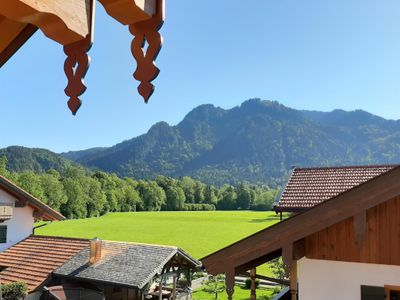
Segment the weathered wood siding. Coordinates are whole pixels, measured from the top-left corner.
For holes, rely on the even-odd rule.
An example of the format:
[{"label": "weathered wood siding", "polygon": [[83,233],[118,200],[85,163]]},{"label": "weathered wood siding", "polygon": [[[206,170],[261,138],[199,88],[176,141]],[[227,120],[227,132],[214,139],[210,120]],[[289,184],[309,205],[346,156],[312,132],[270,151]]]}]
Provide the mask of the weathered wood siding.
[{"label": "weathered wood siding", "polygon": [[367,211],[367,224],[364,236],[364,240],[360,248],[356,242],[353,218],[347,219],[309,236],[306,239],[306,258],[369,263],[400,265],[400,197],[397,197],[372,208]]}]

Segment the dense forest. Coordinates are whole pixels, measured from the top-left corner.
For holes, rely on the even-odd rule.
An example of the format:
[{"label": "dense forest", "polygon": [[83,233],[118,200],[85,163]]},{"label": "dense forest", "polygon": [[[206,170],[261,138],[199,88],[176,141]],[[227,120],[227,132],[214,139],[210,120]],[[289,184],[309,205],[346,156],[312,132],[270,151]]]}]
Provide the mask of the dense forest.
[{"label": "dense forest", "polygon": [[400,163],[400,121],[387,120],[361,110],[351,111],[335,110],[331,112],[304,111],[292,109],[275,102],[253,99],[244,102],[239,106],[227,110],[211,105],[202,105],[192,110],[179,124],[172,126],[164,122],[158,123],[151,127],[147,133],[111,147],[91,149],[58,154],[44,149],[29,148],[14,146],[0,149],[0,155],[8,158],[7,166],[10,171],[17,172],[31,171],[36,172],[46,172],[52,168],[64,174],[69,167],[81,165],[85,168],[117,174],[121,178],[126,177],[155,180],[158,175],[176,178],[187,176],[205,183],[220,187],[227,183],[235,186],[245,181],[255,184],[266,184],[272,187],[279,187],[284,182],[287,172],[293,166],[311,166]]},{"label": "dense forest", "polygon": [[155,180],[135,180],[131,178],[121,178],[116,175],[100,171],[91,171],[80,166],[70,165],[65,167],[64,171],[60,172],[54,169],[50,169],[45,172],[35,173],[31,171],[11,172],[7,169],[7,157],[0,157],[0,174],[14,182],[22,188],[60,212],[68,218],[76,218],[95,217],[111,212],[148,211],[159,211],[164,210],[168,211],[207,210],[236,210],[240,209],[271,210],[277,191],[266,186],[254,185],[243,182],[234,186],[224,185],[220,188],[186,177],[175,179],[159,175]]},{"label": "dense forest", "polygon": [[235,184],[244,180],[254,183],[262,182],[274,187],[282,184],[289,169],[293,166],[315,166],[396,163],[400,162],[400,121],[387,120],[361,110],[351,111],[335,110],[331,112],[304,111],[292,109],[273,101],[262,101],[258,99],[253,99],[244,102],[239,106],[227,110],[211,105],[202,105],[193,110],[175,127],[164,122],[156,123],[146,134],[107,148],[67,153],[63,155],[85,166],[116,173],[121,176],[130,176],[136,178],[153,178],[160,174],[173,177],[189,176],[207,183],[219,185],[226,183]]}]

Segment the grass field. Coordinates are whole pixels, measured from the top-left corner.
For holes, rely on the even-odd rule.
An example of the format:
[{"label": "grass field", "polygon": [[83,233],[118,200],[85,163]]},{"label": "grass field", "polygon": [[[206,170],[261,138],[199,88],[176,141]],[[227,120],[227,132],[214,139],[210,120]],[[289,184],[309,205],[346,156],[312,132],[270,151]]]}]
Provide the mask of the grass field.
[{"label": "grass field", "polygon": [[[250,290],[242,288],[236,285],[233,297],[233,298],[239,300],[250,300]],[[201,289],[194,291],[192,296],[194,300],[213,300],[214,296],[213,295],[206,292]],[[264,299],[271,299],[273,291],[272,289],[257,289],[257,299],[263,300]],[[218,300],[227,300],[227,295],[224,291],[218,295]]]},{"label": "grass field", "polygon": [[211,212],[143,212],[121,213],[111,213],[98,218],[93,218],[55,222],[37,229],[34,234],[45,235],[89,238],[98,237],[106,240],[127,241],[167,245],[175,245],[180,247],[196,258],[201,258],[232,243],[273,224],[279,221],[279,217],[273,212],[229,211],[213,211]]}]

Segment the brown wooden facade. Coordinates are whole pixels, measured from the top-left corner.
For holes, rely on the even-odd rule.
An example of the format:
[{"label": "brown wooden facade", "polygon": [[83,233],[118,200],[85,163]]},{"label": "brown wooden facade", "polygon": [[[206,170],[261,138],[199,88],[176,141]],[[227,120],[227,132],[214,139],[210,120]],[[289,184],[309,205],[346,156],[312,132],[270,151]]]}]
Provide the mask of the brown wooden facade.
[{"label": "brown wooden facade", "polygon": [[363,240],[361,245],[358,244],[354,228],[354,218],[349,218],[343,221],[311,235],[305,238],[306,242],[306,251],[305,256],[308,258],[352,262],[369,263],[393,265],[400,265],[400,197],[396,197],[379,205],[367,210],[367,221]]},{"label": "brown wooden facade", "polygon": [[394,265],[400,265],[400,166],[391,170],[310,209],[252,235],[244,239],[201,259],[203,265],[209,273],[214,274],[225,273],[228,299],[233,299],[234,276],[258,266],[276,257],[282,255],[285,264],[292,275],[290,279],[290,288],[292,295],[292,299],[297,299],[297,261],[303,257],[340,261],[372,263]]}]

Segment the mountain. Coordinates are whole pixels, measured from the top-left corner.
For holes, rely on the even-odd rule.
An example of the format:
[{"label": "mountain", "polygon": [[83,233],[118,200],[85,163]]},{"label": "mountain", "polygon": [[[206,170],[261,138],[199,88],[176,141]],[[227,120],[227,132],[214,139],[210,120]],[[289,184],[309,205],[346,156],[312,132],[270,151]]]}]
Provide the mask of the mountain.
[{"label": "mountain", "polygon": [[72,165],[75,165],[75,163],[62,157],[62,156],[58,154],[45,149],[35,148],[29,148],[18,146],[11,146],[6,148],[0,149],[0,157],[6,156],[8,161],[7,166],[8,170],[16,172],[29,171],[33,171],[38,173],[46,171],[50,169],[54,169],[62,172]]},{"label": "mountain", "polygon": [[157,123],[145,134],[108,148],[95,148],[77,152],[70,152],[62,154],[65,158],[71,159],[86,166],[137,178],[153,178],[160,174],[175,177],[187,175],[215,184],[232,183],[243,180],[273,184],[280,183],[291,166],[316,166],[354,164],[398,163],[400,159],[400,122],[381,118],[361,110],[348,112],[341,110],[329,112],[303,111],[292,109],[273,101],[262,101],[258,99],[251,99],[234,108],[227,110],[210,105],[203,105],[194,109],[175,127],[163,122]]}]

